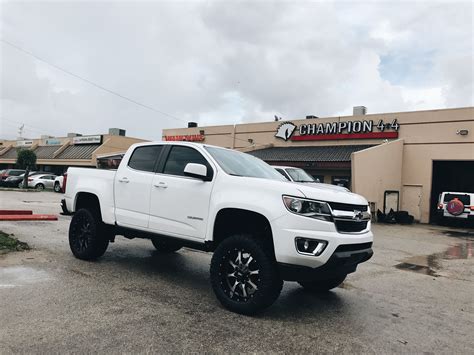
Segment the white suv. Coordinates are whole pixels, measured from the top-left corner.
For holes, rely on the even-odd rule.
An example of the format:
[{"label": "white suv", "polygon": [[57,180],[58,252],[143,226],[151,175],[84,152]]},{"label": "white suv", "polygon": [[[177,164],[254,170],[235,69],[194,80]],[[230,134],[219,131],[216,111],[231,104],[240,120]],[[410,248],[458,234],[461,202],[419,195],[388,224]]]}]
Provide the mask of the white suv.
[{"label": "white suv", "polygon": [[453,219],[459,219],[474,220],[474,193],[456,192],[443,192],[439,195],[437,209],[437,214],[438,220],[442,221],[446,218]]}]

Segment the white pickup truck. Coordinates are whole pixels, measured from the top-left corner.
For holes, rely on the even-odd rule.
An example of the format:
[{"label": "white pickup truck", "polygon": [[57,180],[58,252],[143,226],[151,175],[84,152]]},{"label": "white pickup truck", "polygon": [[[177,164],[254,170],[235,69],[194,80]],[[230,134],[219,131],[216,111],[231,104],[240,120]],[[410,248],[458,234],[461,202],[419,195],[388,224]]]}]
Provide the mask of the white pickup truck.
[{"label": "white pickup truck", "polygon": [[102,256],[117,234],[130,238],[149,238],[158,252],[175,252],[183,246],[213,252],[210,270],[211,283],[217,298],[227,309],[244,314],[253,314],[271,305],[279,296],[284,280],[297,282],[310,291],[326,291],[340,285],[349,273],[354,272],[358,264],[368,260],[372,255],[371,217],[366,199],[353,193],[299,185],[287,182],[278,172],[262,161],[248,154],[209,145],[184,142],[138,143],[130,147],[116,171],[78,168],[69,168],[64,205],[73,214],[69,231],[69,242],[72,252],[77,258],[89,260]]}]

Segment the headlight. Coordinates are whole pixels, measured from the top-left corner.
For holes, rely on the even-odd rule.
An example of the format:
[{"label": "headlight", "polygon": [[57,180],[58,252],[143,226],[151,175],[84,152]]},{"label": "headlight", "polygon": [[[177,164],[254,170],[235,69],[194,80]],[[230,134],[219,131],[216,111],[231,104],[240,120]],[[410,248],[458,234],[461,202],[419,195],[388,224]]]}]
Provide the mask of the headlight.
[{"label": "headlight", "polygon": [[283,196],[283,200],[284,204],[289,211],[293,213],[309,217],[328,221],[332,221],[332,217],[331,212],[329,205],[325,202],[304,199],[288,196]]}]

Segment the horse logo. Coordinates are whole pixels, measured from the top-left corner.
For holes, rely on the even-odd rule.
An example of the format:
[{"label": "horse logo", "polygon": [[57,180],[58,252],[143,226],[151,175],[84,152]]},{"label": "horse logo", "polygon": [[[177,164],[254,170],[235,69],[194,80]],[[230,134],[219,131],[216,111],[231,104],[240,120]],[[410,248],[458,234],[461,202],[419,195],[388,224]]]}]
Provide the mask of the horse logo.
[{"label": "horse logo", "polygon": [[275,135],[275,137],[282,139],[286,141],[290,139],[294,132],[297,126],[290,122],[287,122],[282,124],[278,127],[277,132]]}]

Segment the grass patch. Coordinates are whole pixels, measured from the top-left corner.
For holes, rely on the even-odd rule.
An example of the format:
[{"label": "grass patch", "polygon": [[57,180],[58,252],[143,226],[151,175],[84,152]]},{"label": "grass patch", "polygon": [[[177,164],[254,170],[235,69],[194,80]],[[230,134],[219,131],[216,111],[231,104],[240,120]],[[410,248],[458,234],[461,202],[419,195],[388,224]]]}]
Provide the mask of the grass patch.
[{"label": "grass patch", "polygon": [[18,251],[29,250],[30,248],[27,243],[19,241],[19,240],[1,231],[0,232],[0,253],[2,253],[10,251]]}]

